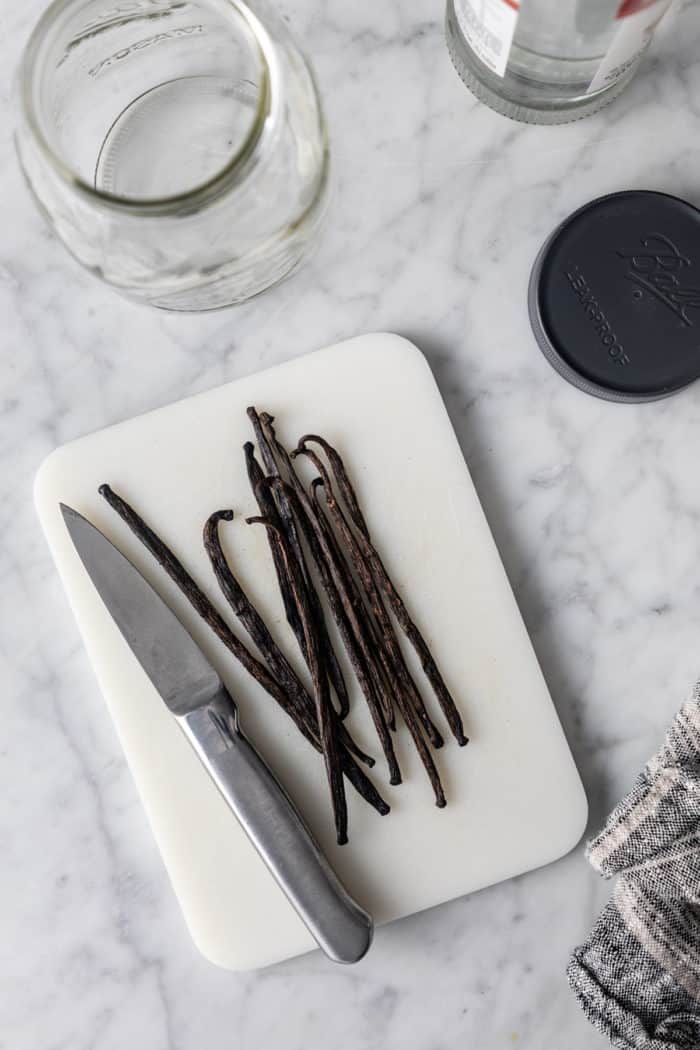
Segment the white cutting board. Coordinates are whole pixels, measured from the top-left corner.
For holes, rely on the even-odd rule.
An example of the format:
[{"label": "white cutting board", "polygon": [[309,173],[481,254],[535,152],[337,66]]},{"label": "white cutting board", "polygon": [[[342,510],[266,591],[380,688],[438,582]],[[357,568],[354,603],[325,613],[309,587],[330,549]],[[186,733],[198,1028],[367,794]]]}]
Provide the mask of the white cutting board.
[{"label": "white cutting board", "polygon": [[[143,571],[209,654],[239,705],[243,727],[293,796],[349,890],[382,924],[542,865],[570,851],[583,833],[588,811],[584,791],[440,395],[425,358],[412,344],[390,333],[363,336],[98,432],[56,450],[41,466],[35,488],[37,508],[83,638],[191,934],[203,954],[216,964],[235,970],[259,967],[312,949],[313,941],[240,829],[101,604],[67,535],[57,504],[62,500],[88,517]],[[286,716],[212,636],[170,581],[96,491],[106,481],[136,507],[182,560],[231,622],[232,618],[219,594],[200,540],[204,520],[213,510],[232,506],[238,517],[224,532],[225,547],[243,584],[301,670],[296,644],[285,623],[264,529],[245,525],[243,516],[257,512],[249,489],[241,446],[252,437],[245,410],[249,403],[276,415],[279,437],[290,446],[305,432],[320,432],[339,447],[354,480],[374,538],[397,585],[427,639],[462,712],[471,744],[459,749],[436,712],[448,744],[437,755],[449,802],[439,810],[404,727],[397,746],[405,784],[391,789],[369,717],[355,686],[349,725],[361,744],[379,759],[372,776],[393,809],[382,819],[348,787],[350,844],[336,846],[322,763]],[[438,709],[426,688],[431,712]]]}]

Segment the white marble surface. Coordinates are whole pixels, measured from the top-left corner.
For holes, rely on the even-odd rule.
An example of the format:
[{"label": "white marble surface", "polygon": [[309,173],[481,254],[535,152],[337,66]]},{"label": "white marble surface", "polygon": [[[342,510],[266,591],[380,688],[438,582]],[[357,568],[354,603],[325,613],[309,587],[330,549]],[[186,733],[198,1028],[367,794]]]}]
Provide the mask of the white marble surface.
[{"label": "white marble surface", "polygon": [[[333,134],[336,192],[324,238],[314,261],[292,280],[245,308],[204,316],[170,316],[130,305],[80,271],[46,230],[21,182],[12,153],[9,87],[3,80],[0,128],[1,510],[0,579],[3,731],[0,746],[0,1049],[5,1050],[201,1050],[273,1050],[441,1050],[454,1047],[588,1050],[605,1045],[581,1017],[562,976],[569,949],[583,936],[608,893],[588,869],[580,848],[556,865],[382,930],[367,961],[350,970],[333,969],[318,953],[255,975],[234,976],[205,964],[188,940],[33,514],[31,480],[43,456],[58,444],[111,422],[362,331],[388,329],[414,338],[431,360],[586,784],[595,828],[659,740],[664,726],[700,671],[700,485],[696,468],[700,428],[700,385],[652,406],[622,407],[595,401],[567,386],[546,364],[529,334],[525,298],[528,268],[553,223],[594,195],[629,187],[657,188],[700,202],[700,10],[689,0],[667,28],[640,77],[610,110],[581,123],[549,130],[513,125],[474,102],[454,74],[443,47],[440,0],[348,4],[339,0],[283,0],[317,66]],[[41,1],[0,8],[0,56],[4,73],[12,70]]]}]

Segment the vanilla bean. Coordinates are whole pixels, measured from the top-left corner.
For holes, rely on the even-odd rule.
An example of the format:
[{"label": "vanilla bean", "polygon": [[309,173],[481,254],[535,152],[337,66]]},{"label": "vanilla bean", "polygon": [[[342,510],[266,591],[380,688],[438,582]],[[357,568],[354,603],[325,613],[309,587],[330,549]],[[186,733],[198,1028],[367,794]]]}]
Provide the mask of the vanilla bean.
[{"label": "vanilla bean", "polygon": [[253,517],[246,519],[249,524],[261,524],[278,535],[286,570],[295,599],[304,631],[316,703],[317,717],[324,761],[330,789],[338,845],[347,844],[347,807],[339,753],[339,747],[334,712],[331,705],[328,678],[324,669],[317,625],[304,585],[302,574],[295,556],[281,529],[264,517]]},{"label": "vanilla bean", "polygon": [[[343,674],[326,627],[324,612],[306,563],[302,546],[290,507],[284,493],[278,494],[278,503],[269,493],[258,496],[258,487],[263,475],[250,442],[244,446],[249,478],[262,516],[266,516],[282,531],[299,565],[313,614],[317,621],[322,653],[322,659],[337,698],[340,718],[345,718],[349,712],[349,698]],[[308,655],[305,650],[304,632],[292,597],[289,593],[289,585],[279,564],[281,558],[276,533],[267,531],[288,621],[295,635],[308,667]],[[247,410],[267,472],[272,476],[279,476],[279,469],[274,455],[263,432],[257,410],[251,405]]]},{"label": "vanilla bean", "polygon": [[314,491],[323,486],[326,496],[327,506],[335,525],[348,553],[349,558],[365,590],[379,627],[382,646],[379,653],[384,653],[384,646],[388,651],[392,670],[413,706],[433,747],[440,748],[444,742],[437,728],[431,720],[422,698],[406,664],[382,598],[364,554],[360,549],[353,533],[337,500],[327,471],[320,459],[312,449],[301,449],[291,455],[303,455],[308,457],[321,476],[314,481]]},{"label": "vanilla bean", "polygon": [[[323,549],[323,558],[327,558],[329,567],[333,573],[334,567],[332,554],[328,545],[323,543],[323,533],[307,495],[287,452],[276,438],[272,417],[264,413],[260,417],[261,426],[272,447],[285,465],[293,487],[286,488],[288,493],[294,492],[310,525]],[[399,689],[395,695],[396,702],[408,728],[434,791],[437,806],[441,808],[447,803],[436,766],[423,736],[421,725],[412,705]],[[367,640],[361,624],[357,624],[357,613],[348,597],[344,594],[343,606],[354,631],[366,660],[371,664],[372,654],[367,652]],[[377,707],[375,725],[384,727],[386,734],[379,736],[386,755],[391,754],[395,760],[393,746],[381,710]],[[342,592],[342,581],[334,574],[334,584]],[[370,711],[375,714],[370,704]]]},{"label": "vanilla bean", "polygon": [[[318,735],[311,731],[305,719],[301,717],[296,707],[274,678],[261,663],[257,661],[233,633],[215,608],[174,554],[129,504],[113,491],[109,485],[103,483],[98,491],[112,508],[122,519],[187,598],[203,620],[245,668],[295,723],[300,731],[313,746],[320,750]],[[389,807],[370,780],[346,750],[342,755],[343,771],[360,795],[382,815],[389,813]]]},{"label": "vanilla bean", "polygon": [[306,442],[318,443],[324,450],[328,458],[339,489],[353,520],[361,549],[402,630],[418,655],[423,670],[435,694],[452,732],[461,747],[469,743],[464,731],[461,715],[445,683],[429,648],[392,581],[379,554],[373,544],[354,489],[347,474],[340,454],[324,439],[316,435],[305,435],[299,444],[298,452],[303,450]]},{"label": "vanilla bean", "polygon": [[300,716],[305,719],[311,730],[315,732],[314,720],[310,718],[304,704],[300,699],[302,688],[291,667],[278,649],[266,625],[234,576],[223,553],[218,533],[219,521],[233,521],[233,510],[216,511],[208,518],[203,530],[203,542],[219,586],[224,596],[264,659],[270,670],[284,690],[289,699],[294,702]]},{"label": "vanilla bean", "polygon": [[[311,553],[318,570],[325,593],[346,650],[376,729],[388,767],[390,784],[401,784],[401,773],[394,748],[383,714],[372,677],[367,669],[374,658],[371,647],[367,644],[351,599],[348,595],[332,549],[328,546],[311,504],[293,468],[290,475],[297,483],[298,489],[293,488],[279,476],[268,479],[273,491],[283,491]],[[274,439],[271,444],[279,455],[288,456],[284,449]]]},{"label": "vanilla bean", "polygon": [[[384,673],[382,648],[376,645],[372,621],[368,615],[361,595],[331,530],[328,526],[325,535],[327,552],[321,551],[315,537],[309,541],[314,559],[317,563],[329,557],[341,578],[341,583],[329,582],[336,594],[340,593],[341,604],[347,615],[347,609],[352,608],[355,613],[349,620],[349,634],[355,638],[356,646],[348,642],[347,631],[342,637],[352,662],[357,663],[356,653],[360,650],[364,658],[362,663],[371,682],[384,726],[396,729],[392,702],[393,684],[391,672]],[[273,417],[263,411],[258,418],[258,426],[261,437],[265,440],[268,454],[274,462],[279,476],[278,458],[282,464],[287,475],[311,525],[327,526],[325,519],[317,515],[297,474],[290,455],[277,439],[273,423]],[[400,776],[392,745],[390,750],[384,749],[392,772],[392,776]],[[380,730],[379,723],[374,720],[381,739],[385,741],[389,735]],[[372,704],[369,694],[362,688],[368,703]],[[285,494],[284,498],[288,504],[290,496]],[[324,584],[327,594],[330,586]],[[279,490],[285,492],[284,487]]]},{"label": "vanilla bean", "polygon": [[[330,571],[326,572],[323,589],[330,593],[329,604],[334,601],[336,610],[335,618],[357,678],[358,668],[372,694],[372,703],[378,705],[384,723],[387,728],[395,729],[395,721],[391,697],[391,683],[381,673],[377,661],[369,658],[370,654],[381,654],[380,646],[361,596],[327,519],[315,509],[317,524],[322,530],[334,565],[341,583],[340,590],[336,587]],[[356,610],[362,610],[353,621],[361,625],[366,631],[366,640],[358,638],[343,610],[348,603]],[[314,536],[309,545],[314,552],[314,560],[320,559],[319,564],[327,564],[323,551]],[[362,685],[362,692],[366,694],[366,688]],[[381,737],[385,734],[382,728]]]},{"label": "vanilla bean", "polygon": [[283,488],[314,559],[333,615],[368,707],[388,765],[391,784],[401,784],[401,775],[390,734],[387,727],[371,676],[367,669],[373,658],[371,647],[366,640],[331,549],[315,516],[311,505],[300,483],[298,492],[286,484],[281,477],[269,479],[269,484],[274,489]]},{"label": "vanilla bean", "polygon": [[328,544],[342,573],[346,590],[355,596],[356,606],[364,608],[362,621],[367,630],[372,651],[377,652],[378,658],[368,669],[374,680],[376,691],[387,727],[396,732],[396,723],[392,696],[395,686],[395,677],[389,664],[371,608],[367,606],[358,590],[350,568],[347,564],[332,528],[318,501],[316,484],[311,485],[311,496],[318,521],[323,529]]},{"label": "vanilla bean", "polygon": [[315,434],[305,434],[298,443],[298,449],[303,449],[307,443],[314,443],[319,445],[323,450],[329,462],[336,482],[343,498],[350,512],[353,521],[369,540],[370,536],[369,530],[354,489],[346,470],[344,462],[336,449],[324,438]]},{"label": "vanilla bean", "polygon": [[396,705],[408,728],[425,769],[435,795],[436,805],[442,809],[446,804],[446,799],[437,768],[424,738],[422,727],[417,715],[415,707],[406,691],[399,688],[394,694]]},{"label": "vanilla bean", "polygon": [[[223,551],[219,537],[218,526],[221,521],[231,522],[234,516],[233,510],[222,510],[212,514],[204,526],[203,541],[215,575],[224,596],[261,654],[269,669],[281,685],[315,735],[315,740],[320,742],[314,702],[293,668],[275,641],[261,616],[246,594],[233,572]],[[375,765],[375,760],[361,750],[346,728],[339,721],[337,729],[340,741],[349,751],[370,768]]]},{"label": "vanilla bean", "polygon": [[398,693],[397,704],[411,735],[434,792],[436,804],[439,808],[444,808],[446,804],[446,799],[437,768],[429,748],[423,736],[422,728],[412,705],[404,696],[402,692]]},{"label": "vanilla bean", "polygon": [[[285,611],[286,619],[296,638],[305,660],[306,660],[305,638],[297,607],[292,594],[288,578],[284,570],[284,564],[277,533],[268,530],[267,537]],[[261,514],[267,517],[277,525],[280,521],[275,503],[268,489],[258,488],[265,475],[255,456],[254,445],[247,441],[243,446],[249,482]]]}]

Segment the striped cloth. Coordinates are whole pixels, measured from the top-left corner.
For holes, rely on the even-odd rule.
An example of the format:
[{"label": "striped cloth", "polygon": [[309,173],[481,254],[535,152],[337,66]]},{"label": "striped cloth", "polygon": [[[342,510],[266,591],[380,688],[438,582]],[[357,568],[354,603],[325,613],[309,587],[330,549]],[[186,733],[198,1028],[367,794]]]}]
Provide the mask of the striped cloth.
[{"label": "striped cloth", "polygon": [[587,854],[592,866],[605,878],[617,878],[612,898],[602,912],[587,942],[575,950],[566,975],[589,1020],[622,1050],[700,1050],[700,686],[678,713],[659,752],[651,759],[631,790],[610,816],[603,831],[589,844]]}]

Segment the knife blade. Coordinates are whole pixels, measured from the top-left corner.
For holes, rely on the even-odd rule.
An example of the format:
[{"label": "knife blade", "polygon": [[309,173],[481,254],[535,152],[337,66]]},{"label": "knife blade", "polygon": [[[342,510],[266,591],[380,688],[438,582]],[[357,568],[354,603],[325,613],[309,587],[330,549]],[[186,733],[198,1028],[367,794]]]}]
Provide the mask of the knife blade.
[{"label": "knife blade", "polygon": [[240,729],[237,707],[218,674],[185,627],[137,569],[93,524],[71,507],[61,503],[61,511],[70,536],[83,565],[122,636],[189,741],[219,791],[319,946],[333,962],[356,963],[369,949],[373,932],[372,918],[346,891],[285,789]]}]

